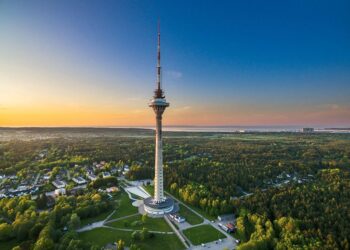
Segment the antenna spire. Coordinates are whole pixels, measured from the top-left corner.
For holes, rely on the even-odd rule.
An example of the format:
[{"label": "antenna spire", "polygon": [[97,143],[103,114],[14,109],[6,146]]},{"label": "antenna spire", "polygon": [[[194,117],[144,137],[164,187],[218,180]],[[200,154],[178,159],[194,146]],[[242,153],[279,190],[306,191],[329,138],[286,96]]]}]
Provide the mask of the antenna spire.
[{"label": "antenna spire", "polygon": [[157,45],[157,78],[155,94],[155,98],[164,98],[163,93],[163,92],[161,84],[161,68],[160,61],[161,57],[160,48],[160,22],[158,19],[158,28]]}]

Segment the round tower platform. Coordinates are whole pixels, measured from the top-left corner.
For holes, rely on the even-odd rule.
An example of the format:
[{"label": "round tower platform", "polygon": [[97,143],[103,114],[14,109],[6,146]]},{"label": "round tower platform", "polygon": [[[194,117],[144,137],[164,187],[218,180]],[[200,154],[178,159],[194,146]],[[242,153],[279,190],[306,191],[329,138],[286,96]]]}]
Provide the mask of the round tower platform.
[{"label": "round tower platform", "polygon": [[145,199],[144,200],[144,209],[148,214],[153,215],[163,215],[169,213],[171,213],[174,209],[174,200],[170,198],[166,197],[164,201],[159,203],[156,203],[153,198],[154,197],[149,197]]}]

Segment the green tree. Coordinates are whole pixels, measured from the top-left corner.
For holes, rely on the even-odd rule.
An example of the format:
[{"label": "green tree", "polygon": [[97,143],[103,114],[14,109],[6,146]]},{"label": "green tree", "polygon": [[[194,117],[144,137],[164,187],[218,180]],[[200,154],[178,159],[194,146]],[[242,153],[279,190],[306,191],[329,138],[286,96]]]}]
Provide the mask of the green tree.
[{"label": "green tree", "polygon": [[70,228],[72,229],[76,229],[80,227],[81,222],[79,216],[75,213],[73,213],[70,218],[69,225]]},{"label": "green tree", "polygon": [[125,242],[121,239],[117,242],[117,250],[124,250],[125,246]]}]

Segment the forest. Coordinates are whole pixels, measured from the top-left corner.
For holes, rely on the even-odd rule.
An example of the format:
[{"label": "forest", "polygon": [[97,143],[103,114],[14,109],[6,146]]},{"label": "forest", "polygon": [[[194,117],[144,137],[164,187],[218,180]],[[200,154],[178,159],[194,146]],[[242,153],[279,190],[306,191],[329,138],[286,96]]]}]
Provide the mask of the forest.
[{"label": "forest", "polygon": [[349,249],[350,221],[350,172],[334,168],[336,169],[323,169],[318,173],[316,181],[301,185],[293,185],[280,188],[274,188],[264,191],[257,192],[245,199],[236,200],[234,204],[236,213],[240,215],[237,220],[238,236],[246,242],[239,247],[240,250],[247,249],[262,249],[299,249],[303,248],[316,249]]},{"label": "forest", "polygon": [[[242,240],[241,249],[285,249],[306,246],[310,249],[349,249],[350,221],[349,213],[350,201],[349,192],[350,146],[350,134],[314,133],[310,134],[296,133],[228,133],[164,132],[164,152],[165,186],[166,190],[209,216],[216,216],[224,213],[235,212],[237,216],[238,237]],[[31,173],[50,169],[57,173],[61,169],[74,169],[77,165],[88,165],[94,162],[106,161],[110,166],[127,164],[131,167],[126,177],[131,180],[153,178],[154,166],[154,131],[138,129],[37,129],[9,129],[4,132],[0,129],[0,139],[0,175],[16,174],[20,179]],[[55,245],[60,244],[62,236],[51,233],[64,224],[74,224],[71,219],[94,216],[91,207],[97,205],[91,204],[87,207],[67,197],[57,204],[68,211],[58,218],[38,213],[40,203],[34,202],[26,197],[0,200],[1,215],[3,219],[0,229],[0,241],[18,237],[26,241],[40,238],[41,232],[50,234]],[[35,231],[21,234],[23,230],[15,223],[10,226],[9,222],[16,220],[17,216],[27,223],[27,227]],[[93,195],[93,189],[106,185],[99,182],[89,185],[89,195]],[[44,149],[47,153],[45,158],[37,158]],[[108,209],[107,203],[96,211]],[[40,221],[38,228],[32,227],[36,221]],[[93,201],[90,196],[85,198]],[[115,184],[117,180],[110,179]],[[71,240],[77,240],[72,235]],[[24,208],[17,205],[24,204]]]}]

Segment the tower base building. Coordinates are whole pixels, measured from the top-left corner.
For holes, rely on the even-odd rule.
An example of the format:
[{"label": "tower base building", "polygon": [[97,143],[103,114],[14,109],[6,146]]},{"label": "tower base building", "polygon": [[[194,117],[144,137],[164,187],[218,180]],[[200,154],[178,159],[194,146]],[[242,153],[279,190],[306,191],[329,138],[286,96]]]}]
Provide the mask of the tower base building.
[{"label": "tower base building", "polygon": [[144,211],[151,215],[163,215],[167,213],[171,213],[174,209],[174,200],[170,198],[165,198],[164,202],[156,203],[153,197],[149,197],[149,198],[144,199]]}]

